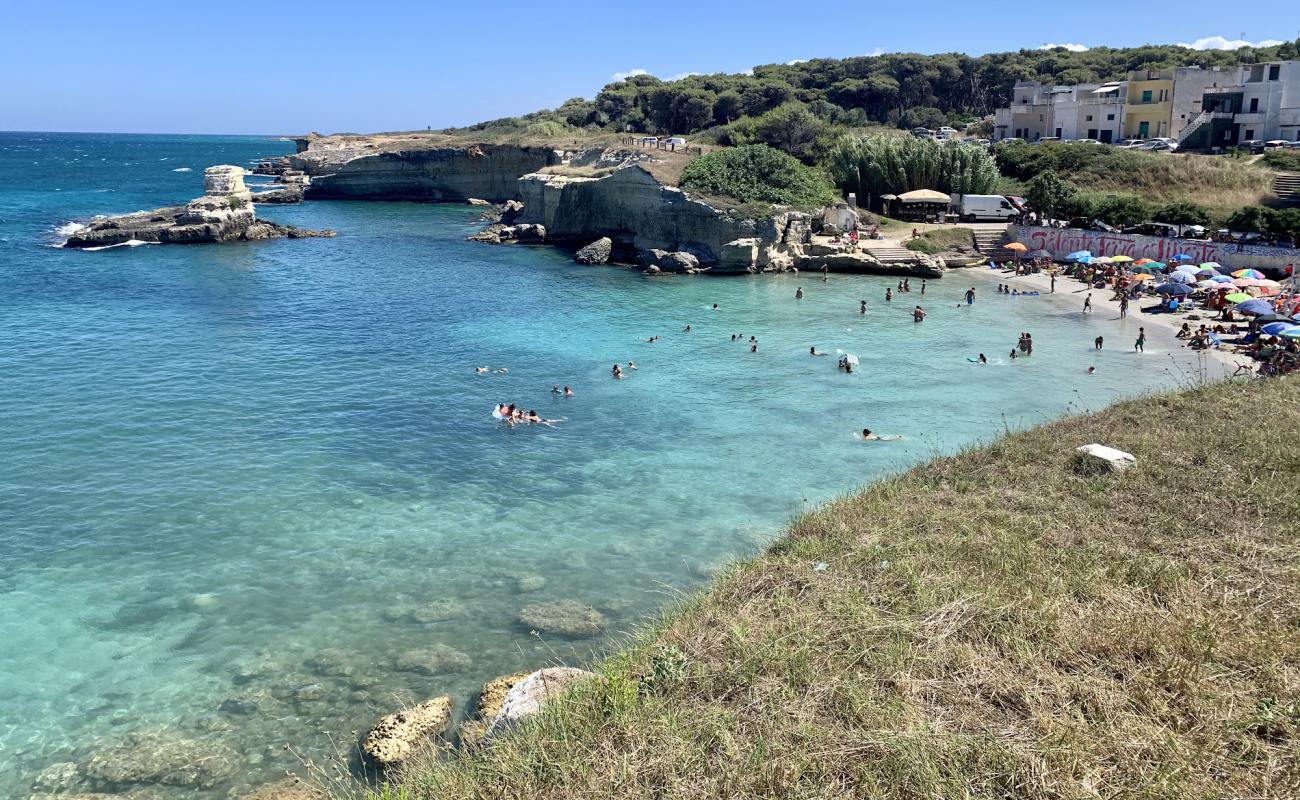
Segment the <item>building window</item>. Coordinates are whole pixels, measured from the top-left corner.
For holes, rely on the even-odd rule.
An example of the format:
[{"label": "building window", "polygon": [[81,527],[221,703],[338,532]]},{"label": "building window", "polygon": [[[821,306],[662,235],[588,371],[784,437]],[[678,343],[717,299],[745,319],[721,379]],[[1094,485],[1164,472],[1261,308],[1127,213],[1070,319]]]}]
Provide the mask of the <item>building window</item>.
[{"label": "building window", "polygon": [[1246,140],[1253,140],[1255,137],[1255,130],[1247,130],[1245,133]]},{"label": "building window", "polygon": [[1269,70],[1269,81],[1275,81],[1279,79],[1280,71],[1280,65],[1270,65]]},{"label": "building window", "polygon": [[1108,114],[1107,119],[1109,121],[1114,121],[1115,117],[1116,116],[1112,113],[1113,114]]},{"label": "building window", "polygon": [[1093,120],[1093,115],[1087,115],[1086,117],[1086,121],[1088,122],[1092,122]]},{"label": "building window", "polygon": [[1251,98],[1250,105],[1250,113],[1257,113],[1259,104],[1259,98]]},{"label": "building window", "polygon": [[1144,90],[1142,93],[1142,97],[1141,102],[1145,104],[1152,102],[1152,97],[1153,93],[1149,90]]},{"label": "building window", "polygon": [[1044,116],[1045,115],[1041,114],[1039,116],[1039,121],[1042,122],[1044,121]]}]

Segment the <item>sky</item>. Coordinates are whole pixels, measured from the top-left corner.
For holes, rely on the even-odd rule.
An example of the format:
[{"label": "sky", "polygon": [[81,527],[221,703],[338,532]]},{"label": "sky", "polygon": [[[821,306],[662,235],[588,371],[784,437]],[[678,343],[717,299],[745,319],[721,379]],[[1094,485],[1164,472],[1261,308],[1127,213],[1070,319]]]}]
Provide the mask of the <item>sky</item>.
[{"label": "sky", "polygon": [[255,134],[403,130],[461,125],[556,106],[572,96],[590,97],[618,76],[645,71],[665,79],[690,73],[739,72],[759,64],[896,52],[994,52],[1056,44],[1074,47],[1180,43],[1209,47],[1292,39],[1300,35],[1300,4],[1292,0],[1254,0],[1246,14],[1227,13],[1223,2],[1127,3],[1120,12],[1093,13],[1078,3],[993,4],[946,0],[911,3],[823,5],[770,0],[668,3],[568,0],[564,3],[313,0],[309,3],[189,2],[31,0],[6,4],[0,29],[0,130]]}]

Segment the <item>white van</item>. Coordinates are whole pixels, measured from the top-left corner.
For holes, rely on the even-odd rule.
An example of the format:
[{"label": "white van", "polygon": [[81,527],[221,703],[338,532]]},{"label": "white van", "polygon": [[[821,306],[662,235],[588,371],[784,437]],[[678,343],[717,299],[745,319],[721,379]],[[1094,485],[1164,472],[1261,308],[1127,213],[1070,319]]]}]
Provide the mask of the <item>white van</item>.
[{"label": "white van", "polygon": [[939,128],[936,133],[936,138],[943,140],[954,138],[958,135],[958,131],[951,127],[945,126]]},{"label": "white van", "polygon": [[1005,196],[987,195],[971,195],[953,195],[953,205],[957,210],[958,217],[966,222],[985,221],[1004,221],[1019,216],[1021,212]]}]

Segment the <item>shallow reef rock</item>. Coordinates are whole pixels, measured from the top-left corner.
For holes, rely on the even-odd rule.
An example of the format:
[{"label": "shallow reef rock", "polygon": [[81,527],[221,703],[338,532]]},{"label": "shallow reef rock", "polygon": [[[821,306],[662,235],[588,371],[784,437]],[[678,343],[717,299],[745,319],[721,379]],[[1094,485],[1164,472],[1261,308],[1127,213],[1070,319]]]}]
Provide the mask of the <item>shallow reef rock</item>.
[{"label": "shallow reef rock", "polygon": [[441,734],[449,727],[451,719],[452,699],[446,695],[382,717],[367,733],[362,743],[362,750],[366,756],[382,766],[399,763],[418,750],[430,737]]},{"label": "shallow reef rock", "polygon": [[609,237],[602,237],[580,249],[575,253],[575,261],[580,264],[589,265],[600,265],[608,263],[612,254],[613,242]]},{"label": "shallow reef rock", "polygon": [[531,604],[522,608],[519,614],[519,622],[529,628],[545,634],[551,634],[571,638],[581,638],[597,636],[607,627],[607,620],[600,612],[589,606],[575,600],[562,600],[560,601]]},{"label": "shallow reef rock", "polygon": [[471,658],[463,652],[449,646],[438,643],[430,646],[405,652],[394,659],[393,665],[395,670],[430,676],[462,672],[472,667]]},{"label": "shallow reef rock", "polygon": [[538,712],[545,703],[567,690],[579,681],[594,676],[592,672],[570,667],[551,667],[531,673],[526,678],[511,685],[501,702],[500,708],[494,716],[486,735],[489,739],[518,725],[520,721]]},{"label": "shallow reef rock", "polygon": [[104,788],[124,788],[142,784],[160,784],[178,787],[209,788],[232,773],[237,759],[235,753],[227,747],[215,742],[170,738],[150,733],[133,733],[94,752],[80,770],[95,784]]},{"label": "shallow reef rock", "polygon": [[238,795],[234,800],[328,800],[328,796],[324,791],[317,787],[297,779],[288,779],[279,782],[259,787],[251,792]]},{"label": "shallow reef rock", "polygon": [[132,241],[173,244],[213,243],[281,238],[299,238],[334,235],[334,231],[312,231],[257,219],[254,208],[254,198],[243,182],[244,169],[236,166],[221,165],[207,168],[204,177],[205,194],[183,206],[169,207],[95,220],[69,237],[63,246],[71,248],[94,248],[125,244]]}]

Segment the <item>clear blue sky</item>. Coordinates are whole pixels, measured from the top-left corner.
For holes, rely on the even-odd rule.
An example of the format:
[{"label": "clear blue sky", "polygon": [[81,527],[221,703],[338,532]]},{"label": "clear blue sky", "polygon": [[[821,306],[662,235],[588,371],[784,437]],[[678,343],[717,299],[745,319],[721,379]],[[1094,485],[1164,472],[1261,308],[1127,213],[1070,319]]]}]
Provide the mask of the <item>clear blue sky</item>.
[{"label": "clear blue sky", "polygon": [[397,130],[465,124],[557,105],[572,96],[591,96],[616,74],[642,69],[664,78],[688,72],[737,72],[758,64],[896,51],[981,53],[1058,44],[1129,46],[1147,43],[1189,43],[1210,37],[1252,41],[1292,39],[1300,34],[1300,5],[1293,0],[1256,0],[1244,5],[1188,0],[1178,3],[998,3],[944,0],[926,2],[819,4],[766,0],[727,3],[692,0],[685,2],[405,2],[313,0],[309,2],[79,2],[34,0],[6,4],[0,56],[0,130],[227,133],[278,133]]}]

